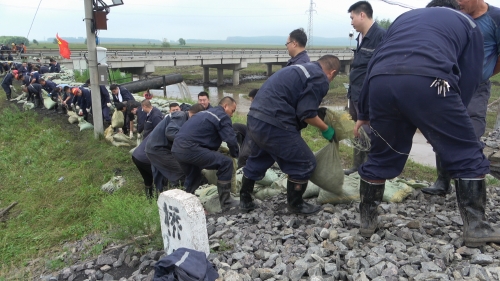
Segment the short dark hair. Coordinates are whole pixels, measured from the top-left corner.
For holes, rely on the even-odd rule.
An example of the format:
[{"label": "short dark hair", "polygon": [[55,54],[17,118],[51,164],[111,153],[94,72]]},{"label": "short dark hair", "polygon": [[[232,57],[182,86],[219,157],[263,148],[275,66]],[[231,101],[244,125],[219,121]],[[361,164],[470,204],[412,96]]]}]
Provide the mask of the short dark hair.
[{"label": "short dark hair", "polygon": [[299,46],[304,47],[306,46],[307,42],[307,36],[303,28],[293,30],[289,35],[290,39],[297,42]]},{"label": "short dark hair", "polygon": [[119,86],[116,84],[111,84],[110,86],[110,90],[113,90],[118,89]]},{"label": "short dark hair", "polygon": [[63,91],[65,92],[71,88],[68,86],[64,86]]},{"label": "short dark hair", "polygon": [[169,108],[175,107],[179,107],[181,106],[177,103],[173,102],[169,104]]},{"label": "short dark hair", "polygon": [[255,98],[256,95],[258,91],[258,89],[253,89],[249,92],[248,96],[251,98]]},{"label": "short dark hair", "polygon": [[336,70],[337,72],[338,73],[340,69],[341,65],[340,61],[338,57],[333,55],[324,55],[318,59],[318,61],[322,67],[323,67],[329,70]]},{"label": "short dark hair", "polygon": [[125,107],[126,109],[126,105],[125,104],[120,102],[116,102],[115,105],[115,106],[118,111],[122,111]]},{"label": "short dark hair", "polygon": [[51,62],[55,62],[56,61],[52,58],[51,57],[49,61]]},{"label": "short dark hair", "polygon": [[226,96],[220,100],[219,105],[232,104],[237,102],[233,99],[233,98],[229,96]]},{"label": "short dark hair", "polygon": [[39,78],[39,82],[47,81],[44,79],[44,78]]},{"label": "short dark hair", "polygon": [[373,10],[371,4],[367,1],[359,1],[350,6],[349,10],[348,8],[348,13],[354,12],[355,14],[359,14],[362,12],[364,12],[370,20],[373,16]]},{"label": "short dark hair", "polygon": [[90,85],[90,79],[87,79],[85,83],[89,85]]},{"label": "short dark hair", "polygon": [[207,92],[203,91],[198,94],[198,98],[201,96],[206,96],[209,100],[209,94]]},{"label": "short dark hair", "polygon": [[193,105],[192,105],[188,111],[192,113],[192,114],[196,114],[197,113],[205,110],[205,109],[202,104],[197,103]]},{"label": "short dark hair", "polygon": [[427,4],[426,8],[435,7],[444,7],[451,8],[457,10],[461,9],[460,8],[457,1],[455,0],[433,0]]},{"label": "short dark hair", "polygon": [[151,107],[152,107],[152,106],[151,102],[147,99],[144,99],[141,103],[142,106]]}]

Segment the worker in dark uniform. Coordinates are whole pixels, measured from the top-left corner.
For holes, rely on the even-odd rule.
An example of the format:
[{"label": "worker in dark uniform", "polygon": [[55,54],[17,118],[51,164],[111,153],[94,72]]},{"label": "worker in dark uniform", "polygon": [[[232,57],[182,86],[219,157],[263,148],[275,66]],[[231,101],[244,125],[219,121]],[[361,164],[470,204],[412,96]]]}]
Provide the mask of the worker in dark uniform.
[{"label": "worker in dark uniform", "polygon": [[145,190],[146,197],[151,201],[153,197],[153,175],[152,170],[151,163],[146,154],[145,149],[146,145],[149,140],[150,139],[146,136],[138,147],[134,151],[132,155],[132,159],[134,163],[139,171],[142,177],[144,182]]},{"label": "worker in dark uniform", "polygon": [[177,160],[173,157],[171,150],[174,139],[179,130],[190,117],[199,112],[205,110],[201,104],[195,104],[187,111],[175,111],[165,117],[153,130],[148,136],[149,139],[146,145],[145,150],[148,157],[151,162],[155,184],[158,192],[163,192],[163,178],[167,179],[168,183],[171,187],[178,186],[182,186],[185,179],[185,174]]},{"label": "worker in dark uniform", "polygon": [[131,93],[124,87],[118,86],[117,84],[113,84],[109,86],[112,93],[113,102],[115,103],[120,102],[126,102],[130,100],[135,100]]},{"label": "worker in dark uniform", "polygon": [[27,86],[22,86],[23,91],[27,93],[28,97],[27,100],[29,101],[33,101],[35,106],[35,108],[43,108],[44,103],[43,102],[43,96],[42,87],[40,84],[34,83]]},{"label": "worker in dark uniform", "polygon": [[67,86],[64,86],[63,89],[63,93],[61,99],[62,109],[62,113],[66,114],[68,110],[71,110],[73,106],[73,102],[74,96],[72,93],[72,91],[71,87]]},{"label": "worker in dark uniform", "polygon": [[[381,28],[373,18],[373,9],[369,2],[365,1],[359,1],[354,4],[348,9],[348,13],[350,13],[351,23],[355,30],[359,33],[356,39],[357,47],[354,51],[354,58],[351,64],[351,70],[349,76],[349,87],[347,95],[349,102],[349,112],[353,120],[357,122],[357,107],[359,95],[366,73],[367,66],[376,48],[381,41],[386,32],[385,29]],[[347,175],[358,171],[359,166],[366,161],[367,152],[358,149],[353,147],[353,164],[351,168],[343,171]],[[367,134],[370,134],[369,126],[365,126],[364,129]]]},{"label": "worker in dark uniform", "polygon": [[57,84],[53,82],[50,80],[46,80],[43,78],[39,78],[39,81],[42,86],[42,87],[49,95],[57,88]]},{"label": "worker in dark uniform", "polygon": [[385,187],[385,180],[398,176],[403,169],[411,149],[413,136],[418,128],[440,156],[443,167],[455,180],[458,205],[463,222],[463,239],[467,247],[476,247],[487,242],[500,243],[500,232],[490,226],[485,217],[486,193],[485,175],[489,173],[489,162],[482,152],[482,145],[478,140],[466,108],[482,79],[483,39],[479,26],[469,16],[448,8],[436,7],[409,11],[398,17],[389,28],[383,42],[377,48],[368,67],[367,74],[359,99],[359,113],[354,132],[357,136],[360,125],[368,124],[372,127],[371,148],[367,162],[360,166],[360,235],[370,237],[378,227],[377,207],[382,200]]},{"label": "worker in dark uniform", "polygon": [[9,61],[13,61],[14,59],[10,51],[7,53],[7,60]]},{"label": "worker in dark uniform", "polygon": [[330,141],[334,139],[334,129],[326,124],[318,117],[317,110],[322,100],[329,90],[329,85],[338,73],[341,64],[337,57],[330,55],[325,55],[316,62],[308,63],[286,67],[273,74],[261,87],[251,105],[247,120],[248,129],[246,138],[250,137],[252,141],[250,155],[243,170],[244,174],[240,194],[240,211],[248,212],[256,208],[251,196],[255,182],[263,178],[267,170],[276,162],[284,173],[288,174],[287,189],[288,210],[292,213],[308,215],[319,211],[320,207],[305,202],[302,197],[307,187],[308,181],[316,166],[316,160],[313,153],[301,137],[300,130],[304,128],[309,124],[320,129],[324,138]]},{"label": "worker in dark uniform", "polygon": [[229,157],[222,155],[218,150],[223,140],[226,142],[232,157],[238,157],[239,149],[234,131],[232,125],[231,118],[236,109],[236,103],[234,99],[230,97],[224,97],[219,103],[217,107],[202,111],[193,116],[190,120],[183,125],[175,137],[172,148],[172,153],[179,163],[186,176],[185,184],[186,192],[193,193],[199,186],[202,178],[201,169],[212,169],[217,170],[217,187],[219,195],[219,199],[222,211],[237,206],[237,203],[231,199],[230,195],[232,172],[233,174],[233,162]]},{"label": "worker in dark uniform", "polygon": [[138,133],[142,134],[144,138],[148,136],[158,124],[162,121],[164,116],[162,112],[157,108],[152,106],[151,102],[147,99],[146,99],[141,102],[142,109],[145,114],[146,114],[146,117],[143,124],[143,129],[142,131],[138,131]]},{"label": "worker in dark uniform", "polygon": [[134,128],[134,123],[135,117],[138,113],[138,112],[140,108],[142,112],[141,104],[138,102],[134,100],[130,100],[125,103],[120,103],[120,102],[115,104],[117,110],[119,110],[123,112],[124,116],[124,126],[122,129],[124,134],[126,134],[130,133],[130,138],[134,137],[133,136]]},{"label": "worker in dark uniform", "polygon": [[52,58],[50,60],[50,66],[49,71],[52,73],[59,73],[61,71],[61,67],[60,66],[58,62],[57,64],[57,61]]},{"label": "worker in dark uniform", "polygon": [[302,27],[298,29],[294,30],[290,33],[285,45],[291,58],[286,65],[287,66],[306,63],[311,61],[305,49],[307,42],[307,36]]},{"label": "worker in dark uniform", "polygon": [[210,95],[206,92],[203,91],[198,94],[198,103],[202,105],[206,109],[211,109],[212,107],[210,103],[209,96]]},{"label": "worker in dark uniform", "polygon": [[18,78],[18,74],[17,70],[16,70],[11,73],[7,73],[3,79],[2,80],[1,85],[6,94],[6,99],[9,100],[11,99],[11,95],[13,86],[13,80]]},{"label": "worker in dark uniform", "polygon": [[[497,74],[500,70],[500,9],[484,2],[483,0],[477,1],[458,1],[454,7],[471,16],[479,27],[483,35],[484,43],[484,52],[482,76],[482,82],[472,97],[467,109],[473,125],[478,141],[484,135],[486,126],[486,117],[488,102],[491,92],[491,83],[489,78]],[[444,195],[452,192],[451,179],[449,172],[444,170],[440,160],[440,156],[436,153],[436,167],[438,177],[435,182],[431,187],[422,189],[422,192],[433,195]]]},{"label": "worker in dark uniform", "polygon": [[[251,153],[250,149],[252,141],[250,137],[246,138],[247,132],[247,127],[245,124],[233,123],[233,128],[236,134],[238,142],[240,146],[240,151],[237,164],[237,169],[244,167],[246,164],[246,162]],[[249,92],[248,96],[251,102],[252,102],[256,95],[259,89],[253,89]]]},{"label": "worker in dark uniform", "polygon": [[17,69],[19,73],[23,74],[23,75],[30,72],[28,70],[27,63],[25,62],[23,62]]},{"label": "worker in dark uniform", "polygon": [[30,73],[31,79],[30,77],[31,81],[30,83],[35,83],[40,84],[39,80],[40,78],[40,74],[38,73],[38,69],[39,68],[35,67],[33,68],[33,72]]},{"label": "worker in dark uniform", "polygon": [[72,93],[77,100],[77,104],[79,108],[78,111],[78,115],[83,116],[85,121],[89,121],[88,116],[90,112],[92,104],[91,95],[91,91],[84,87],[74,87],[76,88],[72,88]]},{"label": "worker in dark uniform", "polygon": [[[108,127],[111,122],[110,109],[111,105],[109,92],[105,86],[103,85],[99,85],[101,102],[101,106],[102,114],[104,122],[109,123],[103,127]],[[90,79],[87,79],[86,83],[82,86],[86,85],[86,87],[90,88],[91,84],[90,83]]]}]

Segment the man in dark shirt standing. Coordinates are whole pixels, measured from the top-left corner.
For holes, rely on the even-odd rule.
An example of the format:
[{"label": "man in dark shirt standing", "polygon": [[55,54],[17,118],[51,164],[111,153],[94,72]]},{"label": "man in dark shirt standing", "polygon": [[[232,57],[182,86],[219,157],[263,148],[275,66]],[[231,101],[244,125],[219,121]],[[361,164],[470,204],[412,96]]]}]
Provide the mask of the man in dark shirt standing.
[{"label": "man in dark shirt standing", "polygon": [[61,71],[61,67],[60,66],[58,62],[57,64],[57,61],[52,58],[50,60],[50,66],[49,71],[52,73],[59,73]]},{"label": "man in dark shirt standing", "polygon": [[286,66],[297,64],[301,64],[306,63],[311,61],[305,49],[307,42],[307,36],[302,28],[291,31],[285,45],[291,58],[287,63]]},{"label": "man in dark shirt standing", "polygon": [[[359,1],[354,4],[348,9],[348,13],[350,13],[351,23],[355,30],[359,33],[356,39],[357,43],[357,47],[354,51],[354,58],[351,67],[351,71],[349,77],[349,87],[347,95],[349,102],[349,112],[353,120],[357,122],[357,110],[358,100],[362,85],[366,75],[366,70],[373,53],[385,34],[387,32],[377,24],[373,18],[373,9],[369,2],[365,1]],[[353,163],[352,168],[343,171],[347,175],[358,171],[359,166],[366,161],[367,152],[353,148]],[[362,128],[369,134],[370,132],[369,125]]]},{"label": "man in dark shirt standing", "polygon": [[307,215],[317,213],[321,208],[303,201],[302,196],[306,190],[308,182],[316,166],[316,160],[313,153],[302,138],[300,131],[309,124],[321,130],[323,137],[330,141],[334,139],[334,129],[323,122],[318,115],[318,108],[322,100],[328,91],[330,83],[338,73],[341,64],[337,57],[330,55],[325,55],[317,61],[283,68],[271,76],[260,88],[251,105],[247,119],[248,128],[246,138],[251,138],[250,149],[251,153],[243,170],[242,186],[240,192],[240,211],[247,212],[254,210],[256,206],[251,197],[255,182],[263,178],[268,168],[277,162],[282,171],[288,175],[287,188],[287,206],[290,213]]},{"label": "man in dark shirt standing", "polygon": [[476,136],[472,122],[467,112],[467,107],[472,97],[482,80],[482,73],[484,53],[483,38],[478,24],[469,16],[448,8],[437,7],[433,8],[417,9],[404,13],[394,21],[388,30],[383,42],[378,46],[368,66],[367,75],[360,94],[358,119],[354,131],[357,136],[361,125],[370,125],[373,132],[371,139],[371,149],[366,162],[360,166],[360,235],[370,238],[378,227],[377,207],[382,200],[386,181],[399,175],[403,169],[411,149],[413,136],[418,128],[440,156],[443,167],[455,180],[457,203],[463,222],[463,239],[466,247],[477,247],[489,242],[500,243],[500,231],[492,227],[486,218],[485,209],[487,201],[485,175],[489,173],[489,163],[482,151],[482,145]]}]

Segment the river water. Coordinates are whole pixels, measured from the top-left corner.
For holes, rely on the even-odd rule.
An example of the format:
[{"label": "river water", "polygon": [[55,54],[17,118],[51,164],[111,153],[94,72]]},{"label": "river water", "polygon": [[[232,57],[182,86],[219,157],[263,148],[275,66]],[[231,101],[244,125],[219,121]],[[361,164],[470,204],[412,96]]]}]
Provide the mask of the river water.
[{"label": "river water", "polygon": [[[237,106],[236,113],[245,114],[249,112],[250,102],[246,93],[234,93],[215,87],[204,88],[203,86],[198,86],[186,85],[190,93],[189,96],[191,100],[196,101],[198,93],[202,91],[206,91],[209,93],[211,104],[216,105],[220,99],[226,96],[231,96],[236,100]],[[427,143],[425,137],[418,131],[414,136],[412,148],[410,154],[410,158],[416,162],[425,165],[435,167],[435,155],[431,145]],[[167,99],[187,99],[187,97],[178,85],[169,85],[167,88]],[[154,95],[160,97],[164,95],[163,90],[149,90]],[[328,106],[335,110],[344,110],[346,106],[342,105]]]}]

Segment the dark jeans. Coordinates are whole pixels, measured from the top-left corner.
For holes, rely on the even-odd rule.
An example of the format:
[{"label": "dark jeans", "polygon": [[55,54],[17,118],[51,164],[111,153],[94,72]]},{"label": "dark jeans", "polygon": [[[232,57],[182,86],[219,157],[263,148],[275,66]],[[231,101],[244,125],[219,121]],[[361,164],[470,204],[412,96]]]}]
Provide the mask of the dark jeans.
[{"label": "dark jeans", "polygon": [[151,165],[140,161],[138,160],[133,156],[132,155],[132,159],[134,163],[139,171],[144,181],[144,185],[147,186],[152,186],[153,182],[153,176],[152,172]]}]

